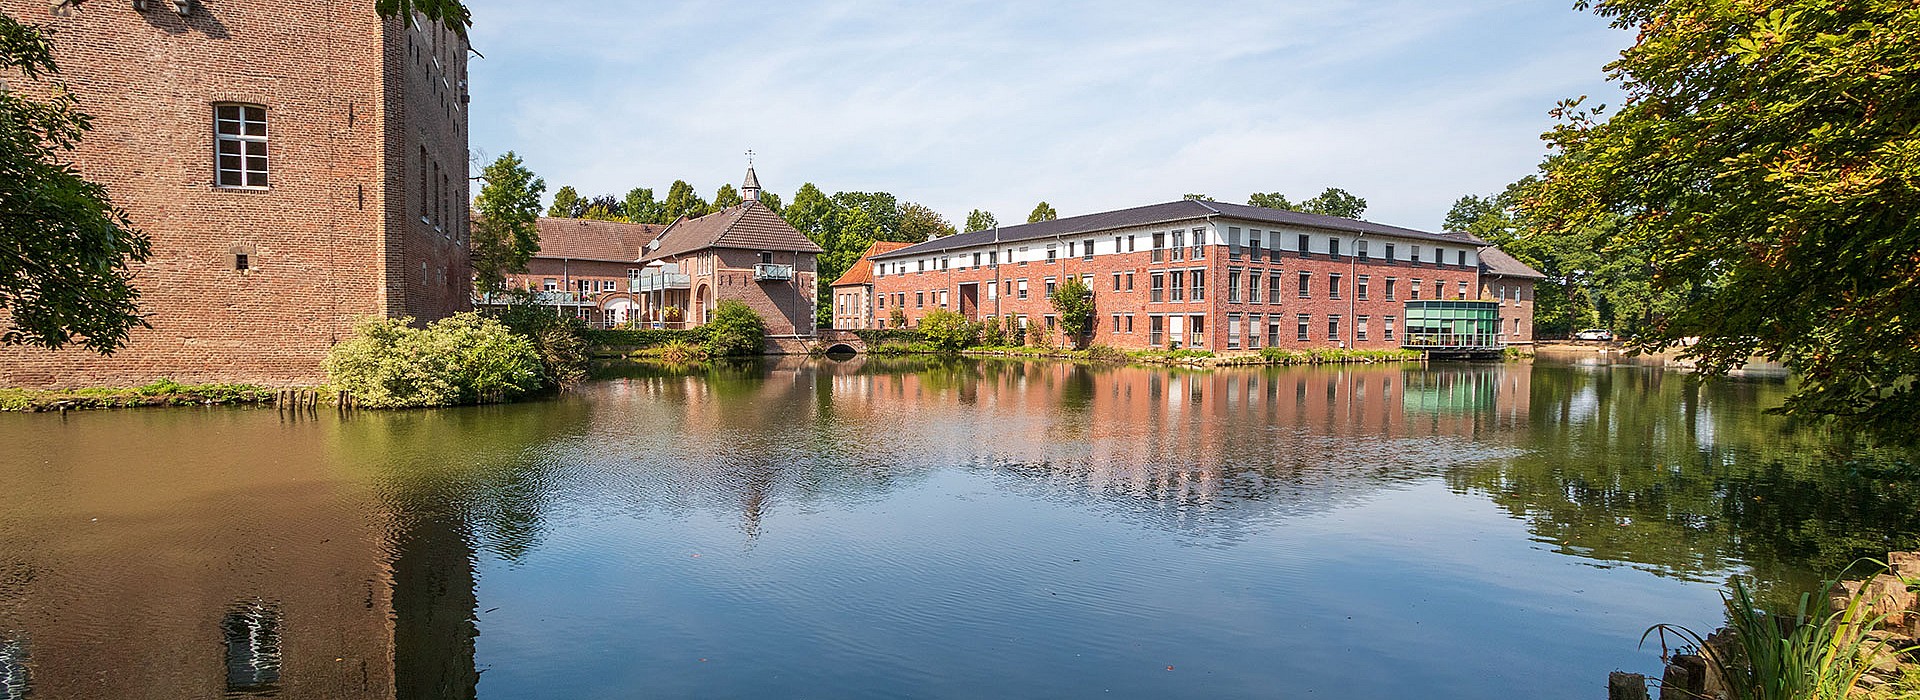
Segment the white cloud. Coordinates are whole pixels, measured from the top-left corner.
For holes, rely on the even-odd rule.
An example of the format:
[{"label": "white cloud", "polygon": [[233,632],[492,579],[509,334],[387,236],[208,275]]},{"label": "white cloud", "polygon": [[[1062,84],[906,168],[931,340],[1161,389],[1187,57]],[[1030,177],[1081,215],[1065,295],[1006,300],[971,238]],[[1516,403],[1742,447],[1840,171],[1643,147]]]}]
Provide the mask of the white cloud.
[{"label": "white cloud", "polygon": [[835,190],[883,190],[930,205],[957,220],[975,206],[1015,221],[1043,198],[1068,215],[1162,201],[1196,190],[1234,201],[1253,191],[1282,191],[1298,199],[1338,185],[1367,198],[1375,220],[1432,229],[1459,194],[1490,192],[1527,173],[1539,158],[1546,111],[1558,97],[1606,90],[1599,69],[1627,40],[1595,18],[1522,0],[1431,2],[1224,3],[1204,8],[1147,2],[981,3],[788,2],[759,7],[737,3],[649,4],[475,0],[475,42],[487,58],[473,62],[475,147],[493,154],[516,149],[554,188],[567,183],[591,195],[688,179],[705,193],[738,179],[747,147],[762,153],[760,174],[770,189],[788,196],[804,180]]}]

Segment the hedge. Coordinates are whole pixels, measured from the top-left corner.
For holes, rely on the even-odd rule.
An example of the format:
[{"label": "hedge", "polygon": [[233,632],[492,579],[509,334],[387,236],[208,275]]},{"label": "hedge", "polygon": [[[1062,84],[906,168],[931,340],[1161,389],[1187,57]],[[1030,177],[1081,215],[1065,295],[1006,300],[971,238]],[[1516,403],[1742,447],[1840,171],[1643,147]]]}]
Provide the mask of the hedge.
[{"label": "hedge", "polygon": [[889,343],[910,345],[924,342],[925,338],[918,329],[904,328],[896,329],[858,329],[850,331],[861,339],[870,347],[874,347]]}]

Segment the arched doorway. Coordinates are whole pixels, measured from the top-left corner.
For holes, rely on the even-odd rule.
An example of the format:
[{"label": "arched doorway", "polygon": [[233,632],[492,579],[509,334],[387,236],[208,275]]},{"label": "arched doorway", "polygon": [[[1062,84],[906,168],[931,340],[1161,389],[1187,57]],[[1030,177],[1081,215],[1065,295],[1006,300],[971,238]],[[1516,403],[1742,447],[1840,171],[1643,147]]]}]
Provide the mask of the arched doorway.
[{"label": "arched doorway", "polygon": [[696,288],[694,308],[688,315],[695,325],[704,325],[708,320],[708,305],[709,287],[703,284]]}]

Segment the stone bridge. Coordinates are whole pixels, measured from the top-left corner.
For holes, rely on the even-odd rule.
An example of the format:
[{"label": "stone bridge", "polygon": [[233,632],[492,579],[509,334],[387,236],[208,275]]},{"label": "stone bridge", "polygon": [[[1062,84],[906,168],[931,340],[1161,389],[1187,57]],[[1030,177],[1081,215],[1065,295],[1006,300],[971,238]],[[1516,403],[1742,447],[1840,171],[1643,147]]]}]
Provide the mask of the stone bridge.
[{"label": "stone bridge", "polygon": [[867,350],[867,346],[864,340],[851,331],[831,329],[821,329],[816,331],[816,346],[824,352],[830,353],[837,352],[851,352],[864,354]]}]

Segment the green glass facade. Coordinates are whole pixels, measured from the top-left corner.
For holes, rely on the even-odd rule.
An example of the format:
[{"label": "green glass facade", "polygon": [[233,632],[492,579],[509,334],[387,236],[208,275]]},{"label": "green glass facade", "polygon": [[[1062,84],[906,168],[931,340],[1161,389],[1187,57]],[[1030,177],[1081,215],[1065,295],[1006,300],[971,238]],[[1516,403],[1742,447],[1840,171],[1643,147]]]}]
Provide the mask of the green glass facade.
[{"label": "green glass facade", "polygon": [[1500,324],[1498,301],[1436,300],[1432,301],[1411,301],[1406,303],[1403,347],[1419,349],[1432,348],[1494,348],[1502,345],[1499,335]]}]

